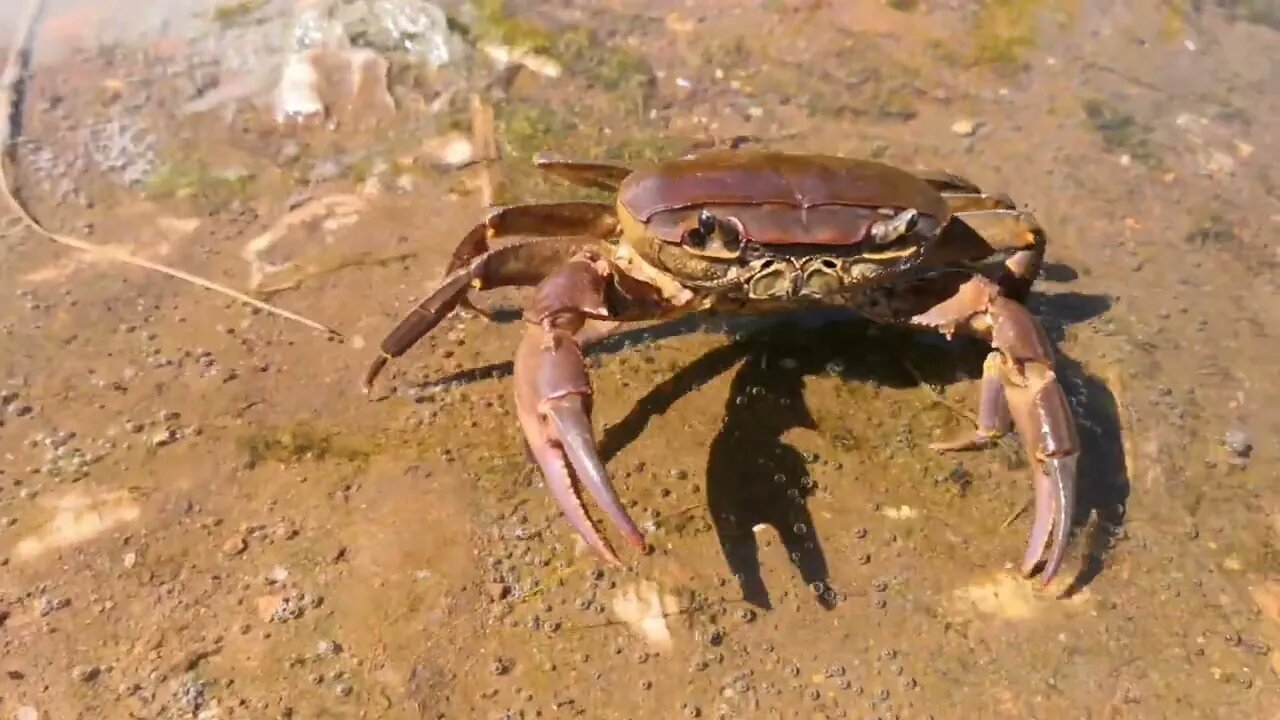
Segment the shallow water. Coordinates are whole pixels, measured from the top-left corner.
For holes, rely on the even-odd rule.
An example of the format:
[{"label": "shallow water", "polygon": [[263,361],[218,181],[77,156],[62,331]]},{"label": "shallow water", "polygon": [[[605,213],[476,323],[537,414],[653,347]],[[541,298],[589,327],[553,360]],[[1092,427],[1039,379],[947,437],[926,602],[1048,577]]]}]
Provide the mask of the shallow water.
[{"label": "shallow water", "polygon": [[[467,93],[493,71],[473,57],[430,73],[393,63],[391,119],[361,104],[335,128],[278,126],[259,86],[287,39],[289,2],[216,23],[213,3],[168,3],[126,13],[68,1],[51,4],[37,32],[13,176],[24,203],[46,226],[246,289],[343,332],[341,341],[152,272],[85,256],[3,223],[0,319],[0,717],[759,718],[1266,718],[1280,716],[1280,540],[1277,232],[1280,220],[1276,13],[1260,3],[962,2],[507,3],[506,15],[460,16],[510,39],[551,38],[565,64],[559,79],[523,72],[502,92],[491,89],[502,156],[486,187],[478,167],[445,172],[427,160],[445,133],[469,127]],[[510,361],[522,327],[458,313],[388,369],[369,398],[357,385],[384,332],[437,281],[455,244],[482,215],[486,191],[502,202],[600,196],[545,179],[528,167],[532,152],[647,162],[741,133],[774,147],[876,157],[904,166],[946,167],[1032,208],[1049,233],[1048,263],[1028,303],[1052,337],[1083,442],[1078,523],[1062,578],[1045,591],[1015,572],[1029,529],[1030,470],[1015,437],[989,450],[942,456],[927,444],[968,428],[986,348],[836,314],[661,324],[604,344],[592,360],[598,442],[618,490],[654,548],[611,570],[586,552],[527,462],[510,394]],[[478,302],[512,311],[528,293],[499,291]],[[3,4],[0,28],[11,29],[17,8]],[[222,88],[228,100],[190,106]]]}]

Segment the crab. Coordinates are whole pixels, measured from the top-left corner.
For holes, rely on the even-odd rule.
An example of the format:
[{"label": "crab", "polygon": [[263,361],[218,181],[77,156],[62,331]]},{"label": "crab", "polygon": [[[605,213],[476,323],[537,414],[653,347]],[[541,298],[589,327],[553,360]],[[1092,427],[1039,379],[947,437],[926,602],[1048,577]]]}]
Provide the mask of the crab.
[{"label": "crab", "polygon": [[1046,235],[1032,213],[954,173],[929,169],[909,171],[873,160],[768,150],[713,148],[639,168],[536,154],[535,165],[569,183],[615,194],[613,203],[582,201],[513,205],[492,209],[457,245],[438,288],[419,303],[387,334],[362,381],[366,394],[389,359],[401,356],[459,306],[488,315],[473,304],[468,291],[507,287],[535,288],[522,316],[527,328],[514,355],[514,402],[528,452],[565,517],[600,558],[616,565],[620,558],[586,513],[577,489],[584,488],[629,543],[646,552],[645,537],[622,506],[597,451],[592,423],[593,394],[584,349],[630,323],[668,320],[696,312],[764,313],[801,307],[846,306],[874,322],[899,324],[952,336],[965,333],[990,345],[979,384],[975,429],[930,447],[943,452],[984,448],[1014,428],[1032,469],[1034,517],[1020,571],[1047,585],[1060,570],[1068,543],[1076,491],[1079,442],[1074,418],[1055,371],[1054,351],[1040,323],[1023,304],[1045,258]]}]

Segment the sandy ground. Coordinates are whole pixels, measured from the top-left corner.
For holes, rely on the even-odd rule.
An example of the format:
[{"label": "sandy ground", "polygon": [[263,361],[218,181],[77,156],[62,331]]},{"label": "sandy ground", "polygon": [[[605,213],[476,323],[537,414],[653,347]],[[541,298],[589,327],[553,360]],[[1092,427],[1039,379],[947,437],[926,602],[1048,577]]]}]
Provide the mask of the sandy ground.
[{"label": "sandy ground", "polygon": [[[393,71],[396,115],[332,128],[281,128],[265,107],[242,101],[184,115],[185,102],[252,77],[256,54],[211,54],[215,41],[252,39],[252,21],[209,24],[204,40],[154,39],[143,46],[89,45],[39,65],[27,84],[15,179],[25,203],[46,225],[246,289],[258,278],[271,301],[342,330],[337,340],[160,275],[76,254],[5,222],[0,259],[0,718],[1088,718],[1092,719],[1280,717],[1280,493],[1277,489],[1280,169],[1277,14],[1265,3],[935,2],[618,2],[508,5],[507,38],[551,38],[565,64],[559,79],[523,72],[503,92],[491,91],[503,153],[497,202],[596,196],[539,177],[527,167],[532,151],[648,163],[709,137],[758,134],[768,146],[875,157],[905,166],[949,167],[1032,208],[1050,233],[1049,263],[1029,303],[1052,335],[1084,443],[1078,525],[1063,578],[1045,591],[1015,573],[1029,526],[1030,473],[1015,438],[984,452],[940,456],[927,443],[966,428],[985,349],[838,315],[655,327],[603,346],[592,361],[601,449],[620,492],[655,548],[610,570],[585,551],[526,461],[510,395],[510,361],[521,325],[457,314],[388,371],[371,397],[357,383],[384,332],[437,280],[452,248],[484,210],[478,170],[442,171],[429,164],[443,134],[467,126],[466,96],[431,107],[457,75]],[[47,21],[62,39],[80,37],[94,16],[61,10]],[[503,291],[479,302],[514,310],[524,294]]]}]

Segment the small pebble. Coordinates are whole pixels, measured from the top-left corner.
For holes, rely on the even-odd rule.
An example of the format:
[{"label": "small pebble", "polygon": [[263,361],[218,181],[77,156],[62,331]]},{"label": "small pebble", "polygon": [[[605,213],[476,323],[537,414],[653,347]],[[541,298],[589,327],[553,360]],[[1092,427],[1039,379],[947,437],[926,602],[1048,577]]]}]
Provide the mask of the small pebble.
[{"label": "small pebble", "polygon": [[1238,458],[1247,458],[1252,454],[1253,446],[1251,439],[1247,430],[1241,427],[1236,426],[1228,429],[1223,435],[1222,442],[1226,449]]},{"label": "small pebble", "polygon": [[963,118],[955,121],[951,126],[951,131],[955,134],[962,137],[971,137],[975,135],[982,125],[981,121],[969,118]]},{"label": "small pebble", "polygon": [[235,556],[244,552],[247,548],[247,542],[243,536],[235,536],[226,540],[222,546],[222,551],[224,555]]}]

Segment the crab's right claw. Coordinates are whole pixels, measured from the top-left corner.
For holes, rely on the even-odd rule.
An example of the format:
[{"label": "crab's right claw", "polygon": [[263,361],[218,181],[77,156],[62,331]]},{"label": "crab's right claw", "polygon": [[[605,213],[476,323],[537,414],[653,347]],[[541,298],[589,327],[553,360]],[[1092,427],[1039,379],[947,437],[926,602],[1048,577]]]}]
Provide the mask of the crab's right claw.
[{"label": "crab's right claw", "polygon": [[1070,535],[1075,507],[1079,450],[1074,424],[1067,400],[1053,370],[1037,363],[1027,363],[1023,371],[1023,385],[1006,384],[1005,390],[1013,418],[1033,469],[1034,501],[1033,524],[1021,569],[1025,575],[1031,575],[1043,557],[1045,561],[1040,580],[1045,586],[1054,579],[1061,567]]},{"label": "crab's right claw", "polygon": [[1038,322],[1023,305],[1005,297],[995,297],[986,310],[993,326],[993,343],[1002,353],[991,360],[988,370],[1000,373],[1009,413],[1032,466],[1034,493],[1034,514],[1031,533],[1021,569],[1025,575],[1031,575],[1041,560],[1046,561],[1039,577],[1043,585],[1049,584],[1061,569],[1070,535],[1075,505],[1080,441],[1069,403],[1057,376],[1049,342]]},{"label": "crab's right claw", "polygon": [[588,517],[574,486],[569,469],[631,544],[642,550],[646,547],[644,537],[622,506],[596,450],[590,417],[592,401],[591,390],[583,353],[578,341],[571,334],[533,324],[526,333],[517,352],[514,371],[517,414],[533,457],[541,469],[548,488],[566,517],[590,547],[603,558],[613,564],[620,562],[615,552]]}]

